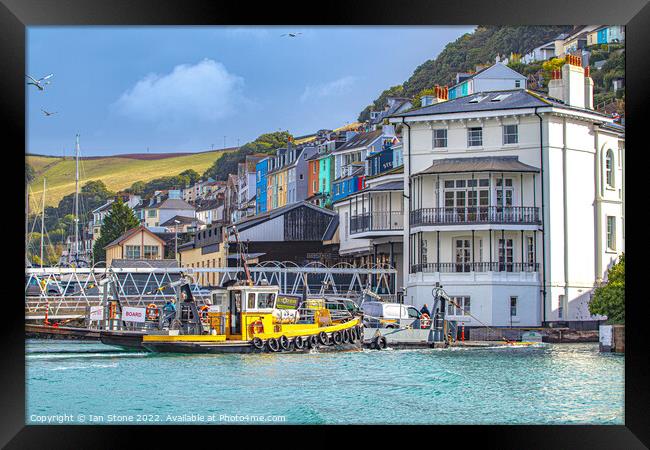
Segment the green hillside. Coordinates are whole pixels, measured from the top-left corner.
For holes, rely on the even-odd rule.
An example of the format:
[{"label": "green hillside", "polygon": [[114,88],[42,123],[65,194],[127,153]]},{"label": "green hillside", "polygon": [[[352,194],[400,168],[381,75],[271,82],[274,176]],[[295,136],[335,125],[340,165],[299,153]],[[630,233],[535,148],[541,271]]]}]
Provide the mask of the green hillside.
[{"label": "green hillside", "polygon": [[[175,175],[187,169],[192,169],[201,174],[205,172],[218,159],[224,154],[223,150],[156,158],[142,154],[142,158],[114,156],[80,160],[80,171],[81,185],[94,180],[102,180],[107,188],[113,191],[117,191],[128,188],[136,181],[147,181],[164,176]],[[75,159],[57,157],[26,155],[26,162],[32,166],[37,173],[31,185],[32,192],[39,202],[42,194],[43,176],[47,184],[46,195],[46,205],[55,207],[65,195],[75,192]]]}]

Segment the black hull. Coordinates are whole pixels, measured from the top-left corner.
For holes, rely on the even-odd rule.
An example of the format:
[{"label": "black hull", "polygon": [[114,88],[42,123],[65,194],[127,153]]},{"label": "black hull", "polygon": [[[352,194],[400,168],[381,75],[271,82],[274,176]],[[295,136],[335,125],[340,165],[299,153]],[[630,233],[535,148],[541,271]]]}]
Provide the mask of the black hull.
[{"label": "black hull", "polygon": [[143,350],[142,341],[143,333],[112,331],[101,331],[100,333],[99,340],[106,345],[117,346],[125,349],[134,350]]},{"label": "black hull", "polygon": [[26,324],[25,329],[25,337],[29,339],[33,338],[38,339],[82,340],[91,341],[100,341],[100,334],[99,330],[94,330],[85,328],[67,327],[63,326],[59,327],[48,326],[44,325]]}]

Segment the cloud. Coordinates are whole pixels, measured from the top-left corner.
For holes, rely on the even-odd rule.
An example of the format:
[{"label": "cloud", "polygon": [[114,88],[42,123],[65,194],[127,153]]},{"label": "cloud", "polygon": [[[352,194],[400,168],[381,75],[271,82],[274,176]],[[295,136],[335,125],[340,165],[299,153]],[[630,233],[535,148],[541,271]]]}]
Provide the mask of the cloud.
[{"label": "cloud", "polygon": [[336,80],[320,84],[314,86],[310,85],[306,86],[304,91],[300,98],[301,103],[310,100],[314,100],[331,96],[341,95],[351,91],[353,85],[356,81],[358,77],[350,76],[346,76]]},{"label": "cloud", "polygon": [[269,36],[271,32],[267,29],[258,27],[226,27],[226,34],[233,36],[249,37],[258,38],[265,38]]},{"label": "cloud", "polygon": [[176,65],[169,74],[149,74],[125,92],[121,96],[112,106],[117,113],[134,120],[163,124],[192,121],[213,122],[235,114],[240,106],[249,102],[242,94],[244,82],[242,77],[229,73],[223,64],[210,59],[205,59],[194,65]]}]

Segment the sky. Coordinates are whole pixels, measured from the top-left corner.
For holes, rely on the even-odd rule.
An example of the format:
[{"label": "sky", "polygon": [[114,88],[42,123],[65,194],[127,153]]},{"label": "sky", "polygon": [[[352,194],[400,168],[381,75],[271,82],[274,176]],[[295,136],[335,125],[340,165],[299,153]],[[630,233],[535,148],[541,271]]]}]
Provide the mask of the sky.
[{"label": "sky", "polygon": [[[446,44],[473,30],[473,26],[385,27],[126,27],[29,27],[27,31],[27,74],[37,79],[52,73],[51,83],[42,92],[27,83],[27,152],[68,157],[74,151],[75,134],[79,133],[82,156],[110,155],[124,153],[197,152],[245,144],[265,132],[287,130],[295,136],[310,134],[322,128],[333,129],[355,121],[359,113],[386,88],[404,82],[420,64],[437,56]],[[294,38],[282,34],[301,33]],[[47,117],[42,110],[56,113]]]}]

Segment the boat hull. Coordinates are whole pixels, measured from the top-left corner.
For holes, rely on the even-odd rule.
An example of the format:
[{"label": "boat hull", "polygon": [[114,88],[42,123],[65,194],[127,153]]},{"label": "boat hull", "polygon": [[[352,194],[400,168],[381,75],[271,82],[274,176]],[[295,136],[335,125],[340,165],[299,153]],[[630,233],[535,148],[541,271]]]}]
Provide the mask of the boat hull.
[{"label": "boat hull", "polygon": [[117,346],[125,349],[134,350],[143,350],[142,342],[144,333],[140,332],[116,331],[101,331],[99,338],[102,343],[106,345]]},{"label": "boat hull", "polygon": [[272,352],[266,348],[260,349],[255,348],[251,342],[229,342],[224,342],[213,343],[197,342],[143,342],[143,347],[151,352],[164,353],[218,354],[235,353],[307,353],[313,350],[320,352],[339,351],[347,351],[360,350],[362,347],[361,342],[341,344],[342,345],[317,345],[314,349],[306,347],[302,349],[297,349],[291,346],[286,350],[280,350],[276,352]]}]

